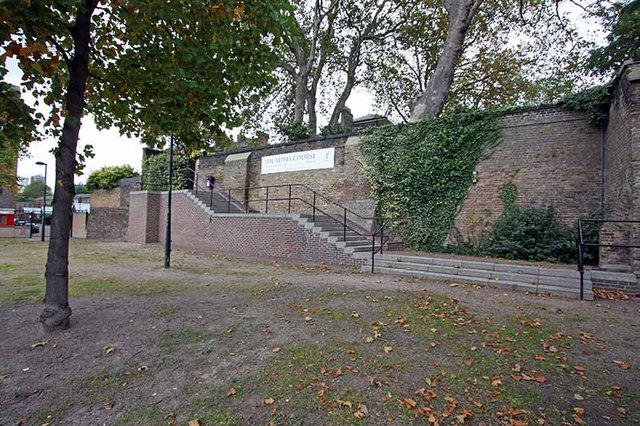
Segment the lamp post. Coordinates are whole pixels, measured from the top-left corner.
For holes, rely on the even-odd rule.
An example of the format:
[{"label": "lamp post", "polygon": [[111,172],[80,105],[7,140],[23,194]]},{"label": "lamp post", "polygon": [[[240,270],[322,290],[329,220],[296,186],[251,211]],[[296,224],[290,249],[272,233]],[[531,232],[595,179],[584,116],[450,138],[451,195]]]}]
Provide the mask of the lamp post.
[{"label": "lamp post", "polygon": [[41,241],[44,242],[45,240],[45,227],[46,205],[46,199],[47,187],[46,183],[47,173],[47,164],[43,162],[38,161],[35,165],[42,165],[45,167],[44,176],[43,202],[42,213],[42,221],[41,228],[42,226],[41,235]]}]

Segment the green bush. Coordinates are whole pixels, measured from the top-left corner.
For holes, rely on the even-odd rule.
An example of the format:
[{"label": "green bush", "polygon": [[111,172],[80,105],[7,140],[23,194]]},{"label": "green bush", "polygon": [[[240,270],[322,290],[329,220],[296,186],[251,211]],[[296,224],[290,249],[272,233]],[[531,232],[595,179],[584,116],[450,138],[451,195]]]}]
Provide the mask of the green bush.
[{"label": "green bush", "polygon": [[91,191],[101,189],[106,189],[104,190],[112,189],[118,186],[118,182],[120,179],[132,177],[140,175],[129,165],[125,165],[123,166],[107,166],[100,169],[96,170],[90,174],[85,185],[87,190]]},{"label": "green bush", "polygon": [[572,228],[560,222],[553,207],[540,208],[528,206],[523,207],[514,206],[503,213],[494,224],[488,242],[488,254],[509,259],[570,263],[575,262],[577,254],[576,234]]},{"label": "green bush", "polygon": [[313,135],[314,131],[306,125],[299,123],[291,123],[291,124],[280,126],[279,129],[280,133],[286,137],[291,141],[303,140],[309,138]]},{"label": "green bush", "polygon": [[[168,153],[161,153],[161,154],[148,157],[143,161],[142,168],[142,182],[143,190],[158,191],[164,191],[168,190],[169,163],[169,158]],[[189,176],[189,160],[186,156],[174,155],[173,160],[173,172],[172,189],[178,190],[187,188]]]}]

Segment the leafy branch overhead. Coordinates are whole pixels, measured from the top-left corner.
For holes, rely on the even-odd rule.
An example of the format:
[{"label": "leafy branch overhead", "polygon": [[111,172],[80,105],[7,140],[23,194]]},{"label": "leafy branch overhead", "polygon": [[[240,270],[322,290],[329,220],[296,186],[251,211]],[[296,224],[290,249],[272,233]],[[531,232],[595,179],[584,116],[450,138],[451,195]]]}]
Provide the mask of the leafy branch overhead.
[{"label": "leafy branch overhead", "polygon": [[68,303],[68,245],[71,207],[74,190],[73,176],[78,164],[77,147],[82,118],[87,111],[92,113],[101,127],[117,126],[123,134],[140,136],[148,140],[173,134],[194,148],[206,146],[226,127],[233,127],[238,123],[240,107],[260,94],[271,81],[270,72],[276,61],[274,51],[289,23],[288,14],[290,7],[286,0],[255,1],[219,0],[214,3],[195,0],[143,0],[136,2],[117,0],[63,0],[52,2],[41,0],[15,0],[0,3],[0,17],[4,25],[0,37],[2,72],[6,72],[6,59],[15,58],[24,73],[23,89],[31,91],[38,103],[44,103],[49,109],[46,127],[49,134],[61,137],[55,150],[56,172],[50,245],[46,271],[47,288],[41,320],[46,329],[67,328],[71,312]]}]

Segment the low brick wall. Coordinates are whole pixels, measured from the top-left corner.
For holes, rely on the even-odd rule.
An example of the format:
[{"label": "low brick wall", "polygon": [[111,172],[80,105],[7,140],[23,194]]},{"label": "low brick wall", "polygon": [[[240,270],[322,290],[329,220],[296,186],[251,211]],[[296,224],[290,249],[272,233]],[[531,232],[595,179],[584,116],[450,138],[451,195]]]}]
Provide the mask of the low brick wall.
[{"label": "low brick wall", "polygon": [[[300,225],[297,221],[286,215],[236,214],[220,214],[211,216],[195,203],[182,191],[173,193],[172,206],[172,243],[173,247],[205,252],[211,252],[254,257],[264,257],[319,262],[330,264],[359,265],[363,262],[353,258],[331,244],[320,239],[318,235]],[[154,201],[158,193],[138,192],[131,194],[129,225],[131,231],[129,241],[141,243],[164,242],[166,231],[167,192],[159,194],[159,204]],[[157,236],[155,242],[149,235]]]},{"label": "low brick wall", "polygon": [[86,238],[91,239],[110,239],[124,241],[126,238],[128,222],[128,209],[117,207],[105,207],[93,208],[87,218],[87,225]]}]

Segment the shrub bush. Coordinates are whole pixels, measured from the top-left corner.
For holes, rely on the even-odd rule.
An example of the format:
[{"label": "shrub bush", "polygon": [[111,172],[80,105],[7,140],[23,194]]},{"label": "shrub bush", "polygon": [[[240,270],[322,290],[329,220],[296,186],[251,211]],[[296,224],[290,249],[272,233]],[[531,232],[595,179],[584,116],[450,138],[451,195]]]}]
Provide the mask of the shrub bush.
[{"label": "shrub bush", "polygon": [[91,191],[101,189],[106,189],[104,190],[112,189],[118,186],[118,182],[120,179],[132,177],[140,175],[129,165],[125,165],[121,166],[107,166],[100,169],[96,170],[90,174],[85,185],[87,190]]}]

